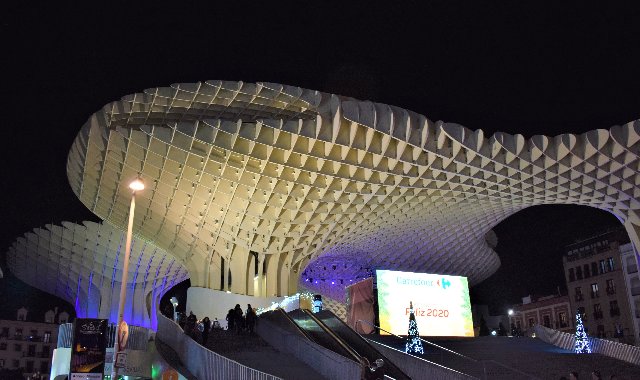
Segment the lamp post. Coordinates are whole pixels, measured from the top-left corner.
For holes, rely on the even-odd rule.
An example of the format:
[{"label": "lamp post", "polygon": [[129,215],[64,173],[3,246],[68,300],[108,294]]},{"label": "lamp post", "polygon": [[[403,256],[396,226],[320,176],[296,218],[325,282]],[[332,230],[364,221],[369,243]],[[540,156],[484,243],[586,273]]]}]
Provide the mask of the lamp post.
[{"label": "lamp post", "polygon": [[118,377],[118,368],[116,364],[118,358],[118,354],[124,351],[124,347],[120,347],[121,341],[124,337],[120,337],[121,331],[121,325],[124,320],[124,312],[126,297],[126,292],[128,273],[128,268],[130,255],[133,223],[134,219],[135,201],[136,192],[144,190],[144,183],[139,176],[135,180],[130,183],[129,187],[132,191],[125,248],[125,252],[123,262],[123,273],[122,271],[118,315],[118,322],[116,326],[116,333],[114,343],[113,365],[111,379],[116,380]]},{"label": "lamp post", "polygon": [[171,297],[170,301],[173,307],[173,318],[175,322],[178,322],[178,318],[177,311],[176,309],[179,303],[177,298],[174,296],[175,297]]}]

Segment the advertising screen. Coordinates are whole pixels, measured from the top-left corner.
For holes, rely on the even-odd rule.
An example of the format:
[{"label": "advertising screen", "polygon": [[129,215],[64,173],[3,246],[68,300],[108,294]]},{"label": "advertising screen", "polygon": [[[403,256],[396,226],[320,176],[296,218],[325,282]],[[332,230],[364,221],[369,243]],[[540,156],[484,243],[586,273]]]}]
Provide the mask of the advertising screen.
[{"label": "advertising screen", "polygon": [[409,326],[410,302],[412,302],[418,329],[420,336],[454,336],[473,337],[474,335],[467,277],[432,274],[404,272],[385,270],[376,270],[377,281],[380,327],[397,335],[407,335]]}]

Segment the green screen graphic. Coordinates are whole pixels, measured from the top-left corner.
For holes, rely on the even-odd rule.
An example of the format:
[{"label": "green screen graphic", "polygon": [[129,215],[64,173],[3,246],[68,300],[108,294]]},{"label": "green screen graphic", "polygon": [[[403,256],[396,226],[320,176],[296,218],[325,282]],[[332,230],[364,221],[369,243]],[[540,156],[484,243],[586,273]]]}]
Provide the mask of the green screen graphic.
[{"label": "green screen graphic", "polygon": [[380,326],[384,329],[398,335],[406,335],[409,321],[409,305],[412,301],[420,336],[463,336],[470,337],[474,335],[467,277],[433,274],[405,272],[385,270],[376,270],[377,280]]}]

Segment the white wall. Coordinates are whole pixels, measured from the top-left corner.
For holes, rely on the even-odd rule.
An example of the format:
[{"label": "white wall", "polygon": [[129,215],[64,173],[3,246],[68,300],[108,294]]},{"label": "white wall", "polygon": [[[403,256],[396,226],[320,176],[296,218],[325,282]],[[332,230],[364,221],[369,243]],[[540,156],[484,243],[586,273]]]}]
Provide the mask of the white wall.
[{"label": "white wall", "polygon": [[217,317],[222,327],[226,327],[226,317],[228,310],[234,308],[236,304],[239,304],[244,312],[247,308],[247,304],[251,304],[253,308],[264,307],[268,307],[274,302],[281,302],[285,297],[258,297],[243,295],[205,288],[197,287],[189,287],[187,295],[187,301],[186,310],[187,316],[191,310],[196,314],[197,318],[201,319],[207,316],[213,321]]}]

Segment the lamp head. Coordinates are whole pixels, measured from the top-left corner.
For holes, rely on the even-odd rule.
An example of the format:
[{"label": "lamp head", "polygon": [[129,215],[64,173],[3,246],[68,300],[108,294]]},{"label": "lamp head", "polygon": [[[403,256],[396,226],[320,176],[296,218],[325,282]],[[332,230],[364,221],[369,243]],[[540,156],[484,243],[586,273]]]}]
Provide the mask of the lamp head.
[{"label": "lamp head", "polygon": [[144,190],[145,186],[144,183],[140,177],[137,177],[136,179],[132,181],[129,185],[129,188],[134,191],[140,191]]},{"label": "lamp head", "polygon": [[171,297],[170,301],[174,307],[178,306],[178,301],[176,297]]}]

